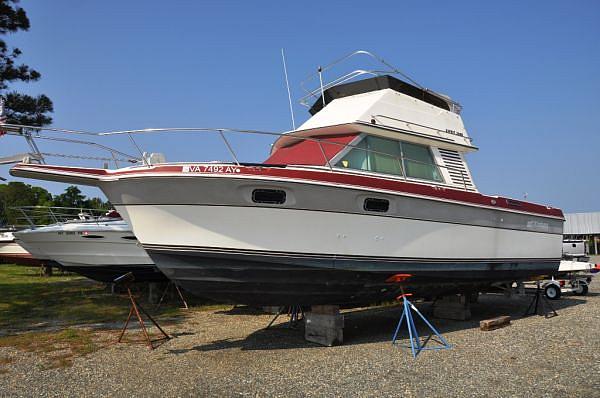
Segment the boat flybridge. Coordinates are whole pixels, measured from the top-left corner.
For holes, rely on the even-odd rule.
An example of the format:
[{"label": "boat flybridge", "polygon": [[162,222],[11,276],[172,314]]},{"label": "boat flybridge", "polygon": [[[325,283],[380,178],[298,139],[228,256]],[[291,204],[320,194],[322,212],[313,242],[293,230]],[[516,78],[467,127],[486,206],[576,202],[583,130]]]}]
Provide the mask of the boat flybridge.
[{"label": "boat flybridge", "polygon": [[[462,122],[459,103],[443,95],[424,88],[392,67],[369,52],[359,51],[343,59],[366,55],[384,63],[384,70],[357,70],[309,91],[302,102],[308,105],[311,117],[295,130],[281,134],[245,130],[215,129],[232,155],[234,162],[168,163],[143,153],[142,164],[114,170],[22,163],[12,167],[11,175],[98,186],[131,224],[135,234],[161,271],[178,285],[195,294],[221,301],[266,305],[358,305],[396,297],[399,291],[396,274],[412,274],[403,289],[423,297],[485,290],[500,284],[529,279],[557,271],[561,256],[563,213],[558,208],[478,193],[464,155],[476,150]],[[277,135],[269,157],[262,164],[240,162],[229,138],[233,133]],[[98,134],[105,135],[156,133],[167,129],[150,129]],[[319,69],[314,81],[330,71],[338,62]],[[205,129],[170,129],[182,131],[209,131]]]}]

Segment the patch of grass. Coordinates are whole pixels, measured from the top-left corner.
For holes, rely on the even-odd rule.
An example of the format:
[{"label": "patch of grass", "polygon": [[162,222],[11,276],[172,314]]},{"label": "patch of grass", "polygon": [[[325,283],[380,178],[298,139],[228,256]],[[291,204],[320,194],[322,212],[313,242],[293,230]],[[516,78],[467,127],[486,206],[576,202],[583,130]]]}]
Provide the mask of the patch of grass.
[{"label": "patch of grass", "polygon": [[0,347],[11,347],[40,355],[45,361],[44,369],[59,368],[71,366],[75,358],[85,356],[95,352],[106,345],[106,332],[96,332],[84,329],[69,328],[59,332],[33,332],[3,337],[0,337]]},{"label": "patch of grass", "polygon": [[[85,323],[120,322],[125,319],[128,313],[128,301],[121,296],[112,294],[107,290],[105,285],[80,276],[72,275],[56,275],[49,277],[40,276],[37,268],[11,265],[0,265],[0,329],[7,328],[16,329]],[[166,316],[172,316],[178,313],[178,309],[165,305],[160,308],[159,315]],[[144,304],[142,299],[142,304],[146,309],[151,309],[150,305]]]}]

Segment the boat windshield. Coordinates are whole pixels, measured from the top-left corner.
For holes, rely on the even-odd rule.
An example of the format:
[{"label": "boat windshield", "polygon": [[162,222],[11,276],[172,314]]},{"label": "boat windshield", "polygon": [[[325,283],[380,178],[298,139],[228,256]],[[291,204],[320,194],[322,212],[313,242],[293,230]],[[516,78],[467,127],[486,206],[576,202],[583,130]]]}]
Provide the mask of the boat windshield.
[{"label": "boat windshield", "polygon": [[430,150],[427,146],[385,138],[367,135],[349,151],[337,162],[336,166],[340,167],[391,174],[432,181],[443,182],[443,178],[434,160]]}]

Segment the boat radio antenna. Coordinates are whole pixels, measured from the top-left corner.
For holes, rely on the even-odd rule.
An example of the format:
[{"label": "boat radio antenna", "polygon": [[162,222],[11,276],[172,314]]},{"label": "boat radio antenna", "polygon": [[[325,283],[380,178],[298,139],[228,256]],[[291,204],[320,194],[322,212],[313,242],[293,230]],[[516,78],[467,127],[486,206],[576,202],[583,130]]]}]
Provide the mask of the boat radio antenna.
[{"label": "boat radio antenna", "polygon": [[320,65],[318,68],[318,72],[320,84],[321,95],[323,106],[324,108],[326,105],[324,91],[322,75],[323,69]]},{"label": "boat radio antenna", "polygon": [[285,79],[287,89],[289,105],[291,116],[293,130],[297,129],[296,128],[295,125],[295,121],[293,107],[292,103],[291,94],[288,78],[286,63],[285,58],[284,50],[282,47],[281,52],[282,60]]}]

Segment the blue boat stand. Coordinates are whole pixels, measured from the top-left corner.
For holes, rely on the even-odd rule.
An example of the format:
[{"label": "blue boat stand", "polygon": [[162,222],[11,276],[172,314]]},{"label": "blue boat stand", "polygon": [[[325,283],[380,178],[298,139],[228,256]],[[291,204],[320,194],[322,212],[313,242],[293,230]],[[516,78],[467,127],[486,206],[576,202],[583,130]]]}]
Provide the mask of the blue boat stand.
[{"label": "blue boat stand", "polygon": [[[423,350],[437,350],[448,349],[452,347],[437,330],[418,310],[406,297],[412,295],[409,293],[407,294],[403,294],[397,297],[397,300],[403,299],[403,311],[393,336],[392,343],[394,346],[396,343],[397,337],[403,321],[406,319],[407,328],[409,333],[411,351],[414,359]],[[418,315],[425,323],[433,333],[432,333],[422,342],[414,322],[412,311]],[[434,335],[440,340],[435,341],[441,345],[431,347],[425,347]]]}]

